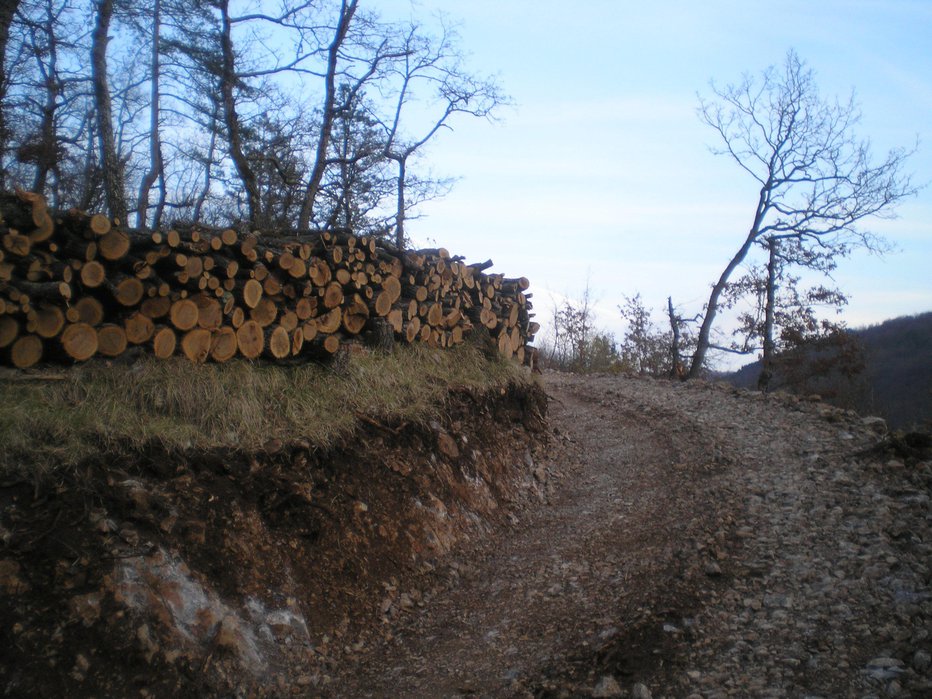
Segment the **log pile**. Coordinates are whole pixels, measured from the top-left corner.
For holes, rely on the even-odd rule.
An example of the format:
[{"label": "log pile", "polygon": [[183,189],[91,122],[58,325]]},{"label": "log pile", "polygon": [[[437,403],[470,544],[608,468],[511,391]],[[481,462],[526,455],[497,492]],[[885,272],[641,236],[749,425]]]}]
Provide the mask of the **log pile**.
[{"label": "log pile", "polygon": [[95,356],[116,357],[133,347],[143,347],[160,358],[182,355],[195,362],[223,362],[234,358],[288,360],[332,355],[348,343],[422,342],[441,349],[461,344],[469,332],[479,327],[486,329],[504,356],[528,362],[533,349],[526,346],[536,332],[527,279],[485,273],[492,263],[468,264],[443,249],[400,251],[381,239],[354,236],[350,231],[325,231],[294,237],[191,226],[147,233],[124,228],[104,215],[78,211],[52,212],[40,195],[22,191],[0,195],[0,362],[25,369],[41,361],[81,362]]}]

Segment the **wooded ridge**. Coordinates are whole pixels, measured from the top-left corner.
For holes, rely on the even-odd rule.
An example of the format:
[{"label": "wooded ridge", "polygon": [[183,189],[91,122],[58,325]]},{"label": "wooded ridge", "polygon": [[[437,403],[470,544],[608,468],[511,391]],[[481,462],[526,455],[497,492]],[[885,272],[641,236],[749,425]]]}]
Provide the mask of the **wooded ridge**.
[{"label": "wooded ridge", "polygon": [[469,265],[443,248],[405,251],[380,238],[353,235],[350,230],[291,232],[222,229],[191,225],[151,232],[128,229],[104,215],[74,210],[52,212],[38,193],[0,193],[0,362],[24,369],[43,361],[76,362],[96,356],[117,357],[133,347],[145,348],[161,359],[180,354],[195,362],[223,362],[237,356],[253,359],[289,360],[333,355],[346,344],[363,342],[386,348],[393,342],[423,342],[440,349],[460,344],[475,328],[486,330],[504,356],[523,362],[536,350],[527,347],[540,327],[532,318],[528,279],[486,273],[492,261]]}]

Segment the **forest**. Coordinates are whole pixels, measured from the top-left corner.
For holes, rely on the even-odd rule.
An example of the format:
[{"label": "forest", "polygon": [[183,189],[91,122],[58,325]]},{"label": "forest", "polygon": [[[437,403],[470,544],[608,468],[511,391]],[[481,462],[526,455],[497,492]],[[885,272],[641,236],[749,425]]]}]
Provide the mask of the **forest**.
[{"label": "forest", "polygon": [[107,212],[121,224],[152,231],[178,220],[224,226],[238,220],[260,230],[349,228],[361,235],[392,236],[403,245],[405,218],[414,215],[418,203],[446,192],[451,181],[431,174],[419,159],[424,146],[460,116],[488,117],[507,100],[494,80],[468,72],[456,32],[439,19],[429,23],[386,21],[354,0],[288,0],[280,4],[249,4],[220,0],[9,0],[0,9],[0,190],[18,187],[44,195],[52,208]]}]

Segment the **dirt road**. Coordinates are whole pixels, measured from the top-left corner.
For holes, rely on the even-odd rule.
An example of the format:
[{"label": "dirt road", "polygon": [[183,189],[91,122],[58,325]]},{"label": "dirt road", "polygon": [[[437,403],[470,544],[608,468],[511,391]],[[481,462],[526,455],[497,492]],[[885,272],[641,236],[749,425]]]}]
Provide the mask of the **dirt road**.
[{"label": "dirt road", "polygon": [[602,696],[661,697],[929,696],[932,607],[929,564],[932,559],[929,495],[932,471],[928,462],[906,464],[881,451],[864,452],[881,441],[877,425],[817,403],[735,392],[723,387],[612,377],[575,377],[553,374],[546,378],[554,443],[547,502],[521,513],[510,527],[480,549],[467,552],[437,574],[439,585],[424,599],[408,595],[404,614],[383,632],[386,640],[336,667],[325,692],[336,697]]}]

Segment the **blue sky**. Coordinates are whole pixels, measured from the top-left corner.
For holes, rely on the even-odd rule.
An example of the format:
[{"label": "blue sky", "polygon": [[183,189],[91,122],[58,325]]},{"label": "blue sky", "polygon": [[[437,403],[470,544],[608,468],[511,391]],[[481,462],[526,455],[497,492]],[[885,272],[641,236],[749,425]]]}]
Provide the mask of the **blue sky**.
[{"label": "blue sky", "polygon": [[[601,326],[620,334],[617,306],[635,292],[659,312],[669,294],[688,316],[700,311],[710,286],[744,238],[757,199],[754,184],[731,160],[709,153],[714,134],[696,118],[697,92],[709,97],[709,80],[724,84],[782,61],[791,47],[814,69],[822,96],[846,98],[854,88],[864,116],[857,133],[871,139],[879,156],[890,147],[921,143],[910,167],[919,183],[932,179],[932,0],[915,0],[638,2],[599,0],[577,3],[544,0],[375,0],[372,6],[386,17],[427,16],[440,10],[456,20],[471,69],[496,76],[515,104],[495,123],[462,120],[431,144],[427,160],[436,173],[460,178],[447,198],[426,204],[409,229],[417,243],[437,243],[476,262],[492,257],[497,272],[530,278],[542,323],[546,323],[550,298],[578,297],[589,279]],[[899,219],[875,221],[870,228],[887,236],[898,251],[883,258],[860,253],[843,262],[835,281],[852,296],[843,318],[853,327],[932,309],[932,187],[899,208]]]}]

